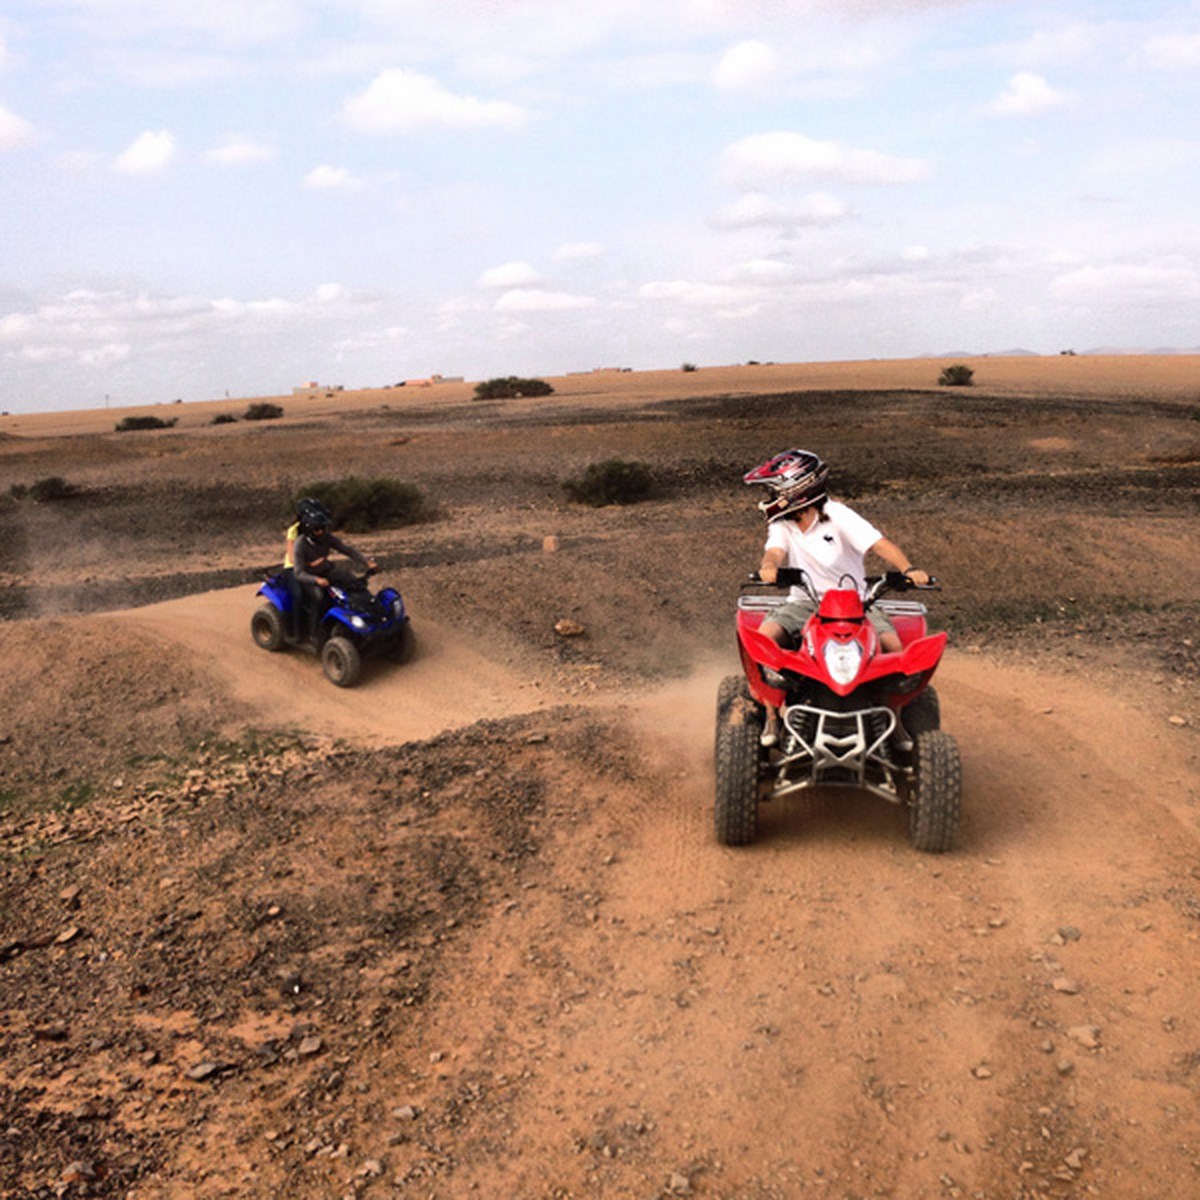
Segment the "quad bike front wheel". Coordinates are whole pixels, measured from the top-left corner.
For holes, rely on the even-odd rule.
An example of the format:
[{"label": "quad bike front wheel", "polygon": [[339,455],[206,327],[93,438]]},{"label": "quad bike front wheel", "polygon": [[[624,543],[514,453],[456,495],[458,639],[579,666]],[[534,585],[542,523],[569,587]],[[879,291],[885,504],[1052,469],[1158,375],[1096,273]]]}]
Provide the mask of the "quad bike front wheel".
[{"label": "quad bike front wheel", "polygon": [[903,708],[901,715],[902,722],[909,735],[915,738],[918,734],[932,730],[940,729],[940,702],[935,687],[929,684],[916,698]]},{"label": "quad bike front wheel", "polygon": [[251,632],[254,642],[260,647],[268,651],[277,651],[283,648],[285,637],[282,616],[274,606],[267,604],[258,609],[251,618]]},{"label": "quad bike front wheel", "polygon": [[751,844],[757,835],[761,719],[755,704],[744,691],[744,682],[731,675],[722,683],[718,695],[716,738],[716,782],[714,813],[716,838],[722,845],[739,846]]},{"label": "quad bike front wheel", "polygon": [[406,621],[392,644],[386,651],[386,657],[394,663],[405,664],[412,660],[416,652],[416,638],[410,622]]},{"label": "quad bike front wheel", "polygon": [[917,850],[929,853],[943,853],[951,848],[960,817],[962,784],[961,759],[957,743],[952,735],[940,730],[927,730],[916,735],[914,749],[914,780],[909,795],[910,841]]},{"label": "quad bike front wheel", "polygon": [[347,688],[353,686],[358,680],[361,670],[361,657],[357,647],[349,639],[339,636],[333,636],[326,641],[321,653],[322,666],[328,679],[338,687]]}]

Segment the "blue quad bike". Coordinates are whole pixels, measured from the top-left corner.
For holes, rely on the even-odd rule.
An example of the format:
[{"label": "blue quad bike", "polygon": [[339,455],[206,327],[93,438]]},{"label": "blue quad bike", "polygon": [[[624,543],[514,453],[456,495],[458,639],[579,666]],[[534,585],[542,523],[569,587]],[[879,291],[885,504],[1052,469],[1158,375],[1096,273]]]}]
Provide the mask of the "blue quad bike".
[{"label": "blue quad bike", "polygon": [[410,661],[415,651],[415,637],[400,592],[387,586],[372,595],[366,583],[373,571],[358,576],[339,566],[327,592],[328,604],[320,619],[315,643],[296,630],[294,603],[287,579],[282,573],[269,576],[256,592],[266,601],[251,617],[251,634],[257,646],[272,652],[298,646],[319,655],[326,677],[338,687],[351,687],[358,681],[364,656],[381,656],[399,664]]}]

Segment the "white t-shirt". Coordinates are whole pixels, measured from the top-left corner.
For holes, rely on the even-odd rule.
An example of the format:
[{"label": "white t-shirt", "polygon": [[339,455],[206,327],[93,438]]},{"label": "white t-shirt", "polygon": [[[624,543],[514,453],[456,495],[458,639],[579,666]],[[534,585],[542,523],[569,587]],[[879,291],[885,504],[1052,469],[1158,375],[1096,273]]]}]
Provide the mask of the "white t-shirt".
[{"label": "white t-shirt", "polygon": [[[831,588],[854,586],[861,592],[865,589],[865,554],[884,535],[868,521],[840,502],[829,500],[825,506],[826,520],[818,520],[804,533],[793,519],[780,519],[770,524],[765,549],[781,548],[787,554],[781,566],[805,569],[819,596]],[[791,600],[806,598],[803,589],[794,586],[788,595]]]}]

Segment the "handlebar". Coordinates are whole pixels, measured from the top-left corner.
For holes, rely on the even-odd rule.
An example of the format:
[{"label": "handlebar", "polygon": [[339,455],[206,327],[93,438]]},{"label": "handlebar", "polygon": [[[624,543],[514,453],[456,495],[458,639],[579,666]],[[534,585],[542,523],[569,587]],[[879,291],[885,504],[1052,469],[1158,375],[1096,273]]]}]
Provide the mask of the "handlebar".
[{"label": "handlebar", "polygon": [[[877,576],[867,576],[865,581],[867,588],[864,598],[865,602],[869,604],[888,591],[941,590],[940,582],[931,576],[927,584],[917,584],[902,572],[893,570]],[[817,599],[812,581],[804,569],[782,567],[777,570],[776,581],[772,584],[764,583],[757,572],[750,573],[749,582],[765,587],[799,587],[807,591],[813,599]]]}]

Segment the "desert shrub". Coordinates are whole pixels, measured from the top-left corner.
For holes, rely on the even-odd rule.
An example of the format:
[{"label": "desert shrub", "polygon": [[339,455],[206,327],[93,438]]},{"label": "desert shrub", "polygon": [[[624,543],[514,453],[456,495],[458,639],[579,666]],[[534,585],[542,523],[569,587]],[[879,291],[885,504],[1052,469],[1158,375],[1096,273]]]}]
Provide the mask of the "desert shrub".
[{"label": "desert shrub", "polygon": [[72,484],[60,476],[52,476],[37,480],[27,488],[27,496],[34,501],[39,503],[56,501],[77,496],[80,490],[77,485]]},{"label": "desert shrub", "polygon": [[681,367],[681,370],[685,373],[697,372],[698,368],[695,363],[688,362],[684,362]]},{"label": "desert shrub", "polygon": [[582,474],[564,482],[563,487],[569,499],[575,502],[595,506],[636,503],[650,498],[654,492],[654,478],[650,469],[641,462],[612,459],[589,465]]},{"label": "desert shrub", "polygon": [[213,425],[220,425],[230,423],[236,423],[237,419],[235,415],[228,413],[221,413],[213,417],[210,423]]},{"label": "desert shrub", "polygon": [[115,425],[115,431],[120,432],[150,430],[171,428],[176,425],[178,418],[172,418],[167,420],[154,416],[148,415],[144,416],[127,416]]},{"label": "desert shrub", "polygon": [[279,405],[269,402],[258,402],[250,404],[244,414],[244,420],[262,420],[277,419],[283,416],[283,408]]},{"label": "desert shrub", "polygon": [[943,369],[938,378],[939,386],[970,386],[973,380],[974,370],[967,365],[959,363],[950,365]]},{"label": "desert shrub", "polygon": [[553,394],[554,390],[551,385],[540,379],[525,379],[514,376],[496,378],[477,384],[474,390],[475,396],[479,400],[545,396]]},{"label": "desert shrub", "polygon": [[334,515],[335,527],[352,532],[363,532],[385,527],[415,523],[430,518],[431,509],[421,490],[414,484],[388,478],[366,478],[351,476],[339,480],[310,483],[298,490],[293,498],[293,507],[301,497],[311,497],[324,503]]}]

